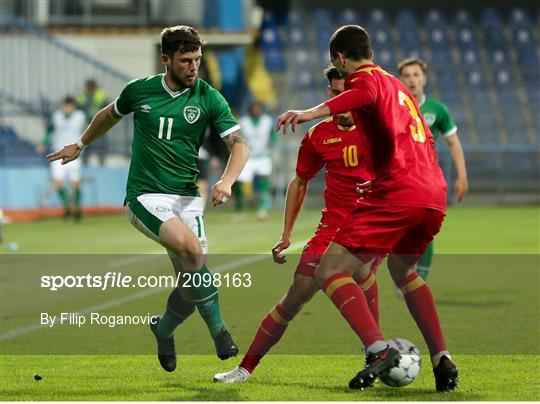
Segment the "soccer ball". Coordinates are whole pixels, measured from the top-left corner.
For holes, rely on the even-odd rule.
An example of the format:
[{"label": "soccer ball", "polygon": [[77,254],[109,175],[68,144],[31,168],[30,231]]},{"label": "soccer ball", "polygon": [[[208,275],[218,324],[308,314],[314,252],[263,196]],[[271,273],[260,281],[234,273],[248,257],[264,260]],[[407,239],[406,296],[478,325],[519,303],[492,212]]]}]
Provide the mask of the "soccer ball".
[{"label": "soccer ball", "polygon": [[401,387],[409,384],[413,382],[419,373],[421,365],[421,361],[420,352],[416,346],[409,341],[401,338],[395,338],[386,341],[390,347],[397,349],[401,355],[401,359],[398,366],[390,369],[382,373],[378,378],[385,384],[392,387]]}]

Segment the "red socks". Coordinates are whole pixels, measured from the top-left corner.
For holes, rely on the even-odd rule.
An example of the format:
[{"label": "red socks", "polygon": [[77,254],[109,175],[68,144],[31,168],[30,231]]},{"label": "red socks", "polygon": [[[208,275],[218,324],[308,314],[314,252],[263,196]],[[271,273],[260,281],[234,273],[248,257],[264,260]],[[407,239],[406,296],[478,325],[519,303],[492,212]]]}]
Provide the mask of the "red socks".
[{"label": "red socks", "polygon": [[418,274],[415,272],[409,275],[401,282],[397,284],[403,294],[409,310],[421,332],[428,346],[431,356],[446,350],[444,338],[432,294],[429,288]]},{"label": "red socks", "polygon": [[373,318],[363,292],[348,273],[344,272],[340,272],[325,279],[322,285],[322,289],[332,301],[355,332],[360,338],[365,347],[369,346],[373,343],[379,341],[384,341],[376,322]]},{"label": "red socks", "polygon": [[379,316],[378,293],[378,288],[374,271],[369,273],[368,277],[358,282],[358,285],[363,292],[365,296],[368,306],[373,318],[378,325],[379,323]]},{"label": "red socks", "polygon": [[247,352],[240,365],[251,374],[262,358],[280,339],[284,333],[287,327],[289,322],[292,318],[286,313],[283,310],[279,304],[273,307],[263,320]]}]

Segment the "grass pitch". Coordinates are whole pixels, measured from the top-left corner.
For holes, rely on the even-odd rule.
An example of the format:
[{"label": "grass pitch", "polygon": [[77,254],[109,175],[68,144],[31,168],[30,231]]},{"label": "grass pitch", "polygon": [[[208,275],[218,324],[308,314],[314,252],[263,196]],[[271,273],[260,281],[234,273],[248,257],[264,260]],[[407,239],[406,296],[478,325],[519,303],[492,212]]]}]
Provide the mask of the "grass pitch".
[{"label": "grass pitch", "polygon": [[[235,358],[223,363],[213,355],[213,344],[203,323],[196,312],[176,333],[179,362],[176,372],[169,374],[161,370],[154,354],[154,340],[145,326],[89,327],[60,326],[51,328],[39,327],[39,311],[78,311],[95,308],[106,315],[162,313],[168,290],[117,289],[104,292],[89,290],[64,290],[52,292],[39,287],[39,276],[46,274],[103,273],[112,270],[133,274],[168,274],[170,270],[165,257],[139,255],[160,252],[160,247],[136,231],[123,216],[85,218],[81,224],[52,220],[35,223],[7,225],[4,229],[4,244],[17,241],[20,250],[2,256],[0,400],[13,400],[372,400],[538,400],[540,396],[540,369],[539,242],[540,214],[538,208],[481,208],[451,208],[436,244],[436,256],[429,282],[436,298],[448,344],[460,369],[461,383],[459,390],[449,394],[436,394],[428,356],[423,356],[423,368],[417,380],[405,388],[392,388],[379,384],[363,392],[349,391],[346,385],[351,376],[363,366],[363,359],[357,339],[327,299],[319,293],[291,324],[283,339],[263,361],[249,382],[241,385],[218,385],[211,382],[214,373],[231,369],[239,362]],[[273,213],[267,222],[259,223],[252,217],[240,224],[234,224],[229,213],[210,208],[205,219],[211,253],[210,268],[252,274],[252,286],[243,288],[223,287],[220,292],[224,317],[244,354],[264,314],[285,293],[298,258],[298,250],[290,254],[288,265],[276,266],[266,257],[255,255],[269,251],[281,233],[281,213]],[[410,339],[426,354],[427,348],[402,302],[396,299],[387,272],[383,267],[378,275],[383,333],[389,337],[397,336]],[[319,211],[306,211],[301,214],[293,241],[300,244],[311,236],[319,218]],[[39,381],[33,380],[36,373],[44,378]]]}]

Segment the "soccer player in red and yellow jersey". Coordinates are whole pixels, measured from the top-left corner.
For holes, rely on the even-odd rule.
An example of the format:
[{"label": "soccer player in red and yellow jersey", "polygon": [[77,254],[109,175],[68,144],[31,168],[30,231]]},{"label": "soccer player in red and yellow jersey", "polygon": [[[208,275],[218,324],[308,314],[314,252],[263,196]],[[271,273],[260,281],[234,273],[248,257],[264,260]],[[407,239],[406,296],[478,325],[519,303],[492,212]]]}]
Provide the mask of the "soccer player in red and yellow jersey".
[{"label": "soccer player in red and yellow jersey", "polygon": [[458,372],[447,350],[431,291],[415,271],[416,263],[441,227],[446,208],[446,183],[438,163],[432,135],[422,116],[417,103],[403,83],[373,63],[373,53],[367,31],[358,25],[348,25],[338,29],[331,38],[329,48],[332,62],[345,77],[345,92],[324,103],[306,111],[287,111],[278,118],[276,128],[285,132],[290,124],[294,131],[296,124],[351,110],[355,124],[373,161],[374,178],[371,193],[361,202],[337,233],[324,255],[316,272],[316,280],[362,341],[368,354],[365,367],[349,383],[350,388],[361,389],[372,385],[378,375],[399,363],[400,354],[386,343],[370,311],[364,295],[350,275],[363,276],[369,273],[371,262],[380,254],[389,254],[388,265],[393,280],[403,293],[408,307],[425,339],[431,354],[437,391],[453,390],[457,385]]},{"label": "soccer player in red and yellow jersey", "polygon": [[[368,196],[370,181],[373,175],[369,156],[352,119],[351,113],[347,112],[326,119],[313,126],[303,138],[297,159],[296,176],[289,182],[285,207],[283,232],[280,240],[272,250],[274,261],[280,264],[287,262],[281,252],[290,246],[292,230],[308,190],[309,181],[324,167],[326,167],[326,189],[324,194],[326,206],[322,211],[322,217],[314,236],[306,244],[295,273],[293,283],[286,294],[269,312],[263,320],[247,352],[240,365],[231,371],[215,375],[214,380],[218,382],[230,383],[247,381],[263,357],[281,338],[290,322],[320,288],[314,278],[315,270],[322,256],[341,225],[360,199],[356,189]],[[380,262],[379,258],[372,264],[373,270],[366,276],[357,280],[359,286],[365,295],[372,316],[378,323],[378,291],[375,279],[375,272]],[[331,66],[324,71],[329,82],[328,91],[329,98],[344,91],[344,81],[335,67]]]}]

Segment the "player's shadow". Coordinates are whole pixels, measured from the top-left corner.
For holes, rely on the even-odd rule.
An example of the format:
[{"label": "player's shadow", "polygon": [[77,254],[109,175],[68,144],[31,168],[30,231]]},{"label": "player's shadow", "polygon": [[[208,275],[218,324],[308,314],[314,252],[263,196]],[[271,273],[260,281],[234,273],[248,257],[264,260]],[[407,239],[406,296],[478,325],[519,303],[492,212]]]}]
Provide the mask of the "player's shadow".
[{"label": "player's shadow", "polygon": [[370,393],[376,393],[377,400],[381,399],[390,401],[398,399],[409,400],[414,396],[415,401],[478,401],[482,400],[482,396],[478,394],[456,390],[451,392],[441,393],[437,392],[433,389],[429,388],[413,387],[409,387],[393,388],[379,385],[369,390]]},{"label": "player's shadow", "polygon": [[226,385],[214,383],[208,385],[210,387],[192,386],[194,385],[188,382],[185,383],[176,381],[164,384],[164,387],[176,390],[180,389],[184,394],[188,393],[193,395],[190,397],[183,396],[179,397],[172,391],[170,392],[170,396],[166,398],[166,401],[216,401],[243,401],[244,399],[241,394],[241,386],[237,385]]}]

